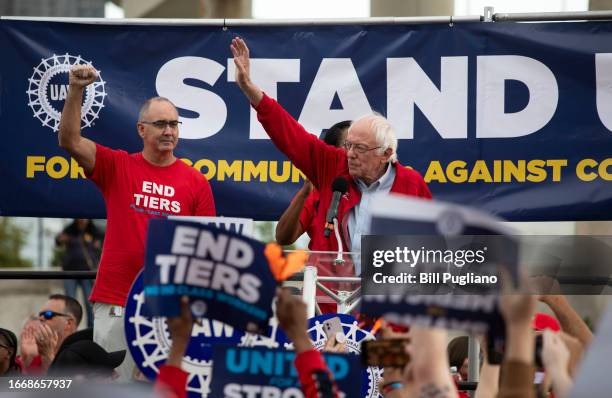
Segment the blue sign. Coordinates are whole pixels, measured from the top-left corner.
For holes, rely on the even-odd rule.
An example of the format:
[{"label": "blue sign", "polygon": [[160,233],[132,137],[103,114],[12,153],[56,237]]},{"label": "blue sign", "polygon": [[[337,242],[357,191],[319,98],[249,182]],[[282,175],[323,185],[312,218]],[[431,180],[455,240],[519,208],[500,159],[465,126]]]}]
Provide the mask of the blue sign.
[{"label": "blue sign", "polygon": [[[272,350],[265,348],[252,348],[224,346],[215,346],[213,359],[215,363],[211,385],[211,393],[218,397],[251,397],[255,398],[272,397],[303,397],[297,372],[294,363],[296,354],[292,351],[280,350]],[[360,378],[361,367],[358,356],[351,354],[324,354],[325,361],[343,397],[358,397],[360,393],[360,385],[354,381]]]},{"label": "blue sign", "polygon": [[180,311],[180,296],[190,297],[190,307],[194,316],[219,320],[245,331],[260,332],[267,329],[269,319],[272,315],[272,304],[277,284],[270,270],[264,251],[265,245],[253,239],[209,225],[196,222],[154,219],[149,222],[146,247],[145,264],[143,273],[145,300],[145,315],[158,316],[177,316]]},{"label": "blue sign", "polygon": [[236,27],[67,23],[2,19],[0,23],[0,45],[7,60],[0,65],[0,123],[10,131],[10,144],[0,147],[0,179],[7,188],[0,193],[0,215],[104,218],[103,200],[93,183],[87,182],[76,161],[58,147],[57,136],[60,115],[67,90],[67,72],[73,64],[90,63],[101,72],[98,80],[87,89],[82,108],[82,134],[100,144],[133,152],[141,151],[142,143],[135,130],[138,110],[145,98],[161,95],[177,104],[182,123],[177,155],[210,179],[219,215],[277,220],[302,182],[301,173],[276,149],[260,126],[250,105],[235,84],[229,45],[234,36],[244,37],[251,49],[252,79],[289,111],[310,132],[317,135],[338,121],[353,119],[372,110],[385,114],[397,130],[399,161],[422,173],[435,198],[474,206],[512,221],[561,220],[608,220],[612,206],[612,25],[607,22],[522,23],[473,23],[401,25],[242,26]]},{"label": "blue sign", "polygon": [[[167,325],[164,317],[148,317],[143,315],[144,299],[142,271],[134,282],[127,298],[125,313],[125,332],[129,350],[131,355],[141,372],[150,380],[155,380],[159,371],[160,366],[166,362],[172,341]],[[220,344],[227,344],[238,345],[244,338],[245,334],[239,330],[218,321],[202,318],[200,324],[194,324],[190,341],[181,367],[189,374],[187,388],[189,398],[201,398],[209,396],[212,373],[213,346]]]}]

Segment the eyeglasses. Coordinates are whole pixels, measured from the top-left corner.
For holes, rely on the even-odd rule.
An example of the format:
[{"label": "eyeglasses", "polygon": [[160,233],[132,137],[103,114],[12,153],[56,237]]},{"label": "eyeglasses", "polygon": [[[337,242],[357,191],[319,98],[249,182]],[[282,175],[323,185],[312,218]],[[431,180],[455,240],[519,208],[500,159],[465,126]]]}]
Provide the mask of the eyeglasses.
[{"label": "eyeglasses", "polygon": [[149,124],[157,128],[157,129],[164,130],[168,127],[169,127],[173,130],[178,128],[179,124],[182,124],[182,122],[177,120],[158,120],[152,122],[146,121],[142,121],[139,123],[148,124]]},{"label": "eyeglasses", "polygon": [[62,313],[60,313],[50,310],[45,310],[47,311],[43,311],[39,312],[39,318],[44,318],[45,320],[49,320],[57,316],[61,316],[71,318],[71,315]]},{"label": "eyeglasses", "polygon": [[352,148],[353,148],[355,152],[362,154],[367,152],[370,151],[381,148],[380,146],[371,148],[363,144],[356,144],[349,141],[345,141],[344,146],[347,152]]}]

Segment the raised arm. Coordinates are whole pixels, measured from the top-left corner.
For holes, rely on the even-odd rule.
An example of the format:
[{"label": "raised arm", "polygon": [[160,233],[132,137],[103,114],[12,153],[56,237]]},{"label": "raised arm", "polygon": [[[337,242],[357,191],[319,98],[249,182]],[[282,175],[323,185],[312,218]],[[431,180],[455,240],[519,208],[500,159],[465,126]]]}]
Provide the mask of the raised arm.
[{"label": "raised arm", "polygon": [[230,47],[236,67],[235,80],[241,90],[256,110],[258,119],[276,147],[288,157],[294,165],[302,171],[318,190],[323,186],[331,185],[331,180],[326,180],[330,177],[324,170],[346,168],[346,154],[344,150],[326,145],[314,135],[308,132],[287,112],[274,100],[264,95],[261,89],[251,81],[249,67],[250,61],[248,47],[242,39],[237,37],[233,39]]},{"label": "raised arm", "polygon": [[232,40],[230,48],[234,57],[234,62],[236,67],[235,78],[236,82],[245,95],[249,100],[253,106],[257,106],[263,97],[263,93],[261,89],[252,82],[250,78],[250,57],[249,50],[245,42],[241,38],[237,37]]},{"label": "raised arm", "polygon": [[568,334],[578,339],[584,347],[588,347],[593,338],[593,334],[592,333],[584,321],[571,305],[565,296],[558,294],[560,295],[542,295],[539,300],[548,305],[555,315],[559,322],[562,330]]},{"label": "raised arm", "polygon": [[69,76],[69,87],[63,110],[61,115],[58,139],[60,147],[68,151],[71,156],[75,159],[84,170],[87,175],[91,174],[95,165],[96,147],[94,142],[81,136],[80,128],[81,118],[81,105],[85,88],[97,79],[97,72],[91,65],[76,65],[71,68]]}]

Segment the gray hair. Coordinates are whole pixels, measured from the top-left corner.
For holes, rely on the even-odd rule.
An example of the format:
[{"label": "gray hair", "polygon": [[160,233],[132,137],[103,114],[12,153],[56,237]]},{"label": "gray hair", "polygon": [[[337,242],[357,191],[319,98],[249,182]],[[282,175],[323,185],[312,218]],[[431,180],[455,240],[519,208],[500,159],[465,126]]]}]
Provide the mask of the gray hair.
[{"label": "gray hair", "polygon": [[374,133],[377,146],[381,147],[377,151],[377,155],[383,155],[387,149],[392,149],[392,153],[388,160],[389,163],[393,163],[397,161],[397,151],[398,141],[393,127],[386,118],[377,112],[373,112],[373,113],[362,116],[355,120],[351,125],[355,125],[358,121],[364,121],[368,122],[371,129]]},{"label": "gray hair", "polygon": [[[167,98],[166,97],[156,96],[157,97],[152,97],[146,100],[141,107],[139,111],[138,121],[143,121],[144,117],[149,110],[152,103],[155,102],[162,102],[160,101],[166,102],[173,106],[176,111],[176,106]],[[177,112],[178,114],[178,109]]]}]

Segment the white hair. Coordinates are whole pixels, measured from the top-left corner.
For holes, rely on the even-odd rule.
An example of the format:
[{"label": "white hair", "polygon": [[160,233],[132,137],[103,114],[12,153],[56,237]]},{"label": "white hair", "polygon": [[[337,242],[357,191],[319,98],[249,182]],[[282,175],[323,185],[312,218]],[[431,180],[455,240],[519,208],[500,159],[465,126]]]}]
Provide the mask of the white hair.
[{"label": "white hair", "polygon": [[393,127],[386,118],[377,112],[373,112],[373,113],[362,116],[356,119],[351,125],[352,126],[360,121],[364,121],[368,123],[373,134],[374,132],[376,144],[380,147],[377,151],[377,155],[383,155],[387,149],[392,149],[392,153],[388,160],[389,163],[393,163],[397,161],[397,151],[398,141]]}]

